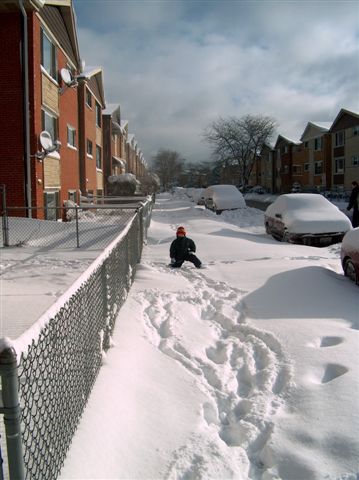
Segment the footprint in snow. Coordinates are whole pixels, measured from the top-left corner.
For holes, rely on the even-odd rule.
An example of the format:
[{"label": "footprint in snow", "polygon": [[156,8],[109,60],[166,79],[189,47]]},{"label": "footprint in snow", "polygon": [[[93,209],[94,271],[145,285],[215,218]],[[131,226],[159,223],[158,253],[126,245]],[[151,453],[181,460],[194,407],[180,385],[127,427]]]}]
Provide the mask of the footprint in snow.
[{"label": "footprint in snow", "polygon": [[[247,452],[248,462],[255,464],[259,458],[260,452],[270,440],[273,416],[283,403],[283,397],[291,383],[291,369],[279,341],[273,334],[257,329],[247,322],[246,305],[242,300],[243,292],[207,277],[194,269],[181,269],[182,274],[187,277],[193,287],[189,290],[170,294],[153,290],[142,292],[143,316],[148,339],[158,347],[161,352],[177,361],[194,376],[201,389],[207,392],[210,402],[203,407],[203,419],[208,424],[213,424],[217,432],[218,441],[224,441],[228,447]],[[186,303],[199,314],[195,321],[199,331],[207,332],[203,338],[203,346],[201,352],[201,342],[194,345],[188,338],[186,327],[188,320],[185,307]],[[334,370],[329,368],[324,379],[335,376]]]}]

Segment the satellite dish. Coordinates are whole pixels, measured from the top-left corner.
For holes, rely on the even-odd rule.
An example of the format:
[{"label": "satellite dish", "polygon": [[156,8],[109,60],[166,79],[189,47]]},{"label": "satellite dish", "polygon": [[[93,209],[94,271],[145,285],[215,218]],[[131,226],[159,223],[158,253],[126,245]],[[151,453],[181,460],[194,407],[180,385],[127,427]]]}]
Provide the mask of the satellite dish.
[{"label": "satellite dish", "polygon": [[61,77],[64,83],[68,86],[69,86],[73,83],[73,79],[71,73],[68,69],[64,68],[62,68],[60,72]]},{"label": "satellite dish", "polygon": [[42,131],[40,134],[39,140],[42,148],[47,152],[52,151],[54,148],[54,143],[52,139],[51,134],[47,131]]}]

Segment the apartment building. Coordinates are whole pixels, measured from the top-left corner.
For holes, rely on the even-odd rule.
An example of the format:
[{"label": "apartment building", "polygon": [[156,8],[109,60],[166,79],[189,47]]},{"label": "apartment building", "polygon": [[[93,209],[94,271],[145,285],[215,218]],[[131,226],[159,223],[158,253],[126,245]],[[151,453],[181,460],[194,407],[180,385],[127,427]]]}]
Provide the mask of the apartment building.
[{"label": "apartment building", "polygon": [[[0,4],[0,40],[2,47],[1,61],[2,71],[0,78],[0,127],[6,141],[0,142],[0,183],[6,185],[8,206],[29,206],[45,207],[45,210],[32,211],[32,215],[41,218],[54,218],[56,211],[48,207],[61,205],[67,198],[77,199],[79,194],[78,122],[77,99],[77,90],[70,85],[69,79],[74,78],[80,73],[81,65],[75,23],[75,17],[71,1],[52,1],[48,5],[36,0],[27,0],[22,7],[16,0],[3,0]],[[51,142],[60,141],[62,147],[43,157],[40,141],[40,133],[45,130],[51,134]],[[66,79],[61,75],[62,70],[67,72]]]},{"label": "apartment building", "polygon": [[293,161],[292,156],[294,147],[298,145],[300,142],[295,142],[281,135],[280,134],[277,138],[274,148],[275,152],[275,169],[276,173],[275,190],[278,193],[289,193],[291,190],[293,185],[292,170]]},{"label": "apartment building", "polygon": [[275,150],[273,146],[269,144],[265,143],[261,148],[260,157],[260,161],[261,181],[260,185],[268,192],[273,193],[275,190],[275,162],[274,160]]},{"label": "apartment building", "polygon": [[334,121],[329,131],[331,136],[331,149],[332,171],[332,185],[334,190],[341,191],[349,191],[353,180],[359,181],[359,114],[350,111],[345,109],[341,109]]},{"label": "apartment building", "polygon": [[119,104],[109,104],[103,113],[103,155],[104,163],[103,168],[104,172],[105,194],[108,194],[108,177],[114,175],[119,175],[127,172],[126,150],[125,145],[126,145],[127,131],[128,122],[121,123],[121,109]]},{"label": "apartment building", "polygon": [[102,196],[104,192],[103,130],[103,119],[102,115],[105,108],[105,100],[103,80],[103,72],[101,67],[86,67],[78,78],[78,102],[79,124],[79,151],[80,173],[80,187],[83,196]]},{"label": "apartment building", "polygon": [[293,182],[298,183],[303,191],[323,191],[331,189],[331,136],[329,133],[330,123],[320,123],[308,122],[301,136],[299,144],[294,147],[293,152],[293,163],[292,170]]}]

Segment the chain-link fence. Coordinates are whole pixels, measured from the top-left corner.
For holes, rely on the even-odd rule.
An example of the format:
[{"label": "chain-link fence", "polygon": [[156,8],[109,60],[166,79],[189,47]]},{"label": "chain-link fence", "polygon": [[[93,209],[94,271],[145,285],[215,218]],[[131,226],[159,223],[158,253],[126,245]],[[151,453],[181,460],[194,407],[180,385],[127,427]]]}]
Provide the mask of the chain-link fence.
[{"label": "chain-link fence", "polygon": [[[127,224],[137,210],[147,203],[145,199],[141,202],[135,202],[109,205],[110,204],[85,205],[62,208],[56,207],[51,208],[54,218],[58,218],[63,221],[48,220],[43,219],[48,213],[48,208],[33,207],[29,208],[19,207],[7,207],[2,213],[2,226],[0,236],[0,241],[3,246],[21,246],[46,247],[51,249],[80,247],[85,249],[102,248],[109,244]],[[30,210],[32,218],[28,218]]]},{"label": "chain-link fence", "polygon": [[[127,231],[104,257],[102,262],[92,271],[84,282],[56,314],[41,330],[38,336],[21,355],[19,362],[19,396],[22,415],[21,420],[22,445],[24,464],[24,478],[34,480],[51,480],[57,478],[101,365],[103,353],[109,348],[117,315],[127,296],[128,291],[133,281],[136,265],[140,260],[142,248],[151,219],[152,202],[148,201],[133,215],[126,227]],[[18,473],[10,475],[11,480],[17,478]],[[10,451],[8,446],[8,456],[17,454]],[[0,480],[2,474],[0,467]]]}]

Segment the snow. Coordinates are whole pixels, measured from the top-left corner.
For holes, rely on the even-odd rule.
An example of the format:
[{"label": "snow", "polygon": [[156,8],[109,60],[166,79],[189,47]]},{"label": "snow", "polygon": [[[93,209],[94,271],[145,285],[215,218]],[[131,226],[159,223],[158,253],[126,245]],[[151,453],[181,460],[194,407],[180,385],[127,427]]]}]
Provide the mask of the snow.
[{"label": "snow", "polygon": [[203,194],[205,201],[211,199],[213,200],[213,204],[220,210],[224,209],[243,208],[246,206],[243,196],[239,190],[233,185],[215,185],[207,187],[204,191]]},{"label": "snow", "polygon": [[[166,479],[170,480],[231,479],[356,480],[358,476],[359,386],[358,338],[359,320],[358,286],[343,276],[340,260],[340,244],[320,248],[277,242],[264,233],[264,212],[248,207],[218,215],[192,203],[184,193],[158,195],[141,262],[138,267],[133,285],[117,319],[112,348],[108,352],[64,464],[60,479]],[[188,236],[196,242],[198,255],[205,265],[204,269],[196,269],[187,262],[179,271],[167,268],[169,247],[178,225],[184,225]],[[32,282],[51,280],[51,271],[44,270]],[[29,296],[21,299],[30,310],[37,297]],[[13,295],[20,279],[13,278]]]},{"label": "snow", "polygon": [[347,216],[343,213],[334,205],[321,195],[315,194],[297,193],[281,195],[270,205],[266,208],[265,216],[275,218],[275,214],[281,214],[283,223],[285,224],[289,232],[294,233],[310,233],[314,234],[319,233],[345,232],[351,229],[351,223]]}]

